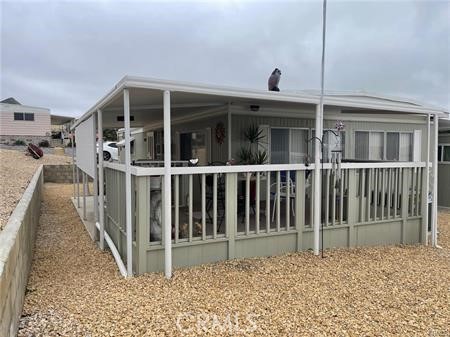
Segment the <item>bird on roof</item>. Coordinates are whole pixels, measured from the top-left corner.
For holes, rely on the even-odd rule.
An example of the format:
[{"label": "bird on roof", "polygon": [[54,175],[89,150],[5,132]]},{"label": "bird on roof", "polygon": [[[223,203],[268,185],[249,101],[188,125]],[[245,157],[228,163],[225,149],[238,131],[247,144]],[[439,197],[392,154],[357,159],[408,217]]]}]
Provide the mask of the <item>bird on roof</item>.
[{"label": "bird on roof", "polygon": [[268,80],[268,90],[271,91],[280,91],[280,89],[278,88],[279,80],[280,82],[281,71],[277,68],[275,68]]}]

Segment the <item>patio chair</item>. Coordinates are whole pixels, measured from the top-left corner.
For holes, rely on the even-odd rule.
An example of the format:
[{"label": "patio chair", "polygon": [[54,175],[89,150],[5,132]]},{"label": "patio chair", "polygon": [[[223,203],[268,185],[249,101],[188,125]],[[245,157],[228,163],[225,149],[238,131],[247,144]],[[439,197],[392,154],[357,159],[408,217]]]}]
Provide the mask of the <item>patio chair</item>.
[{"label": "patio chair", "polygon": [[[295,181],[290,175],[289,180],[289,201],[291,204],[291,212],[295,217],[295,190],[296,186],[295,185]],[[280,187],[279,191],[280,195],[280,200],[285,199],[287,203],[287,193],[286,172],[282,171],[280,177],[281,175]],[[271,221],[274,222],[275,217],[276,201],[278,197],[278,192],[277,194],[276,187],[277,183],[272,183],[270,187],[270,191],[271,199],[273,199],[272,212],[272,216]],[[276,190],[272,192],[272,189]]]}]

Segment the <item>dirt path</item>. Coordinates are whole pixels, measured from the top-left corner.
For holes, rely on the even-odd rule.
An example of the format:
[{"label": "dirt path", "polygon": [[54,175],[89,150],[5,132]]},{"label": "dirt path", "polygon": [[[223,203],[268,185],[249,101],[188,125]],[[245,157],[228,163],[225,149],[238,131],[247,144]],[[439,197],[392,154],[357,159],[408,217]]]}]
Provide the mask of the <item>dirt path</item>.
[{"label": "dirt path", "polygon": [[28,286],[19,336],[148,336],[203,335],[223,335],[320,336],[327,335],[348,336],[398,335],[407,336],[450,336],[450,214],[440,214],[442,251],[425,247],[396,247],[331,251],[323,261],[308,253],[292,254],[279,257],[231,261],[175,271],[173,279],[169,282],[160,274],[150,274],[126,280],[121,277],[110,254],[100,251],[90,240],[69,200],[72,189],[69,185],[45,184],[43,211],[37,241],[35,258]]}]

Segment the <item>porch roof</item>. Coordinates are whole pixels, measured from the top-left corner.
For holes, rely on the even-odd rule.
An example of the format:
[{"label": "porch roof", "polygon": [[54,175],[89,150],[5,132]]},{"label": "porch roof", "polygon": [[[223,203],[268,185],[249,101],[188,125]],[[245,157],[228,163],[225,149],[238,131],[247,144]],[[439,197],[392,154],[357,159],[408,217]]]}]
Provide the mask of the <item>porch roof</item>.
[{"label": "porch roof", "polygon": [[[123,111],[123,97],[122,92],[126,87],[130,91],[130,105],[131,115],[135,116],[136,122],[131,121],[131,126],[143,126],[138,122],[144,115],[148,118],[150,113],[154,119],[162,119],[162,91],[167,90],[171,91],[171,99],[172,117],[177,118],[201,109],[206,110],[219,106],[223,106],[229,103],[264,105],[275,105],[279,108],[311,109],[312,106],[319,104],[319,95],[314,93],[286,91],[279,92],[200,84],[130,76],[125,76],[115,85],[113,89],[102,98],[83,115],[77,121],[72,128],[74,128],[98,109],[102,109],[104,113],[104,127],[123,127],[123,121],[119,122],[114,119],[118,115],[107,112]],[[390,113],[435,114],[441,117],[448,117],[448,112],[441,108],[416,104],[403,100],[395,100],[391,98],[367,95],[363,96],[335,95],[331,94],[324,97],[324,106],[337,107],[348,112],[360,113],[362,109],[366,113]]]}]

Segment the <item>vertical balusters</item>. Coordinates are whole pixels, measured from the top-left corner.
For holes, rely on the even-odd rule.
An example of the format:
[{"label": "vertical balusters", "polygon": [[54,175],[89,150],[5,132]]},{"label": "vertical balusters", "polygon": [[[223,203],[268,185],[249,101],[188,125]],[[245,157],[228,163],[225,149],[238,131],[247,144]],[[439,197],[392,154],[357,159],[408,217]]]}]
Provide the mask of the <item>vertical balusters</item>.
[{"label": "vertical balusters", "polygon": [[277,171],[276,179],[276,197],[277,195],[276,202],[276,229],[278,233],[280,230],[280,219],[281,201],[280,190],[281,180],[280,171]]},{"label": "vertical balusters", "polygon": [[188,207],[189,211],[188,210],[189,217],[188,226],[188,237],[190,242],[192,241],[193,233],[193,176],[194,175],[190,174],[188,180],[188,195],[189,203]]},{"label": "vertical balusters", "polygon": [[378,183],[379,169],[375,168],[374,171],[374,202],[373,200],[374,208],[374,220],[375,222],[377,218],[378,200]]},{"label": "vertical balusters", "polygon": [[286,205],[286,230],[289,230],[290,224],[290,171],[286,171],[286,199],[285,197]]},{"label": "vertical balusters", "polygon": [[417,168],[416,175],[416,196],[415,215],[418,216],[420,215],[420,201],[422,197],[422,168]]},{"label": "vertical balusters", "polygon": [[201,178],[201,202],[202,224],[201,222],[202,228],[202,240],[206,240],[206,175],[202,173]]},{"label": "vertical balusters", "polygon": [[346,184],[347,180],[346,175],[347,177],[348,170],[341,170],[340,184],[339,201],[339,224],[343,225],[343,214],[344,206],[343,208],[344,202],[344,184]]},{"label": "vertical balusters", "polygon": [[387,211],[387,219],[389,219],[391,218],[392,192],[392,187],[391,189],[392,183],[392,169],[390,168],[388,168],[388,192]]},{"label": "vertical balusters", "polygon": [[363,222],[365,218],[365,209],[363,208],[364,194],[365,196],[366,186],[366,180],[365,173],[366,169],[360,169],[360,203],[359,207],[360,217],[360,222]]},{"label": "vertical balusters", "polygon": [[256,234],[259,234],[260,228],[260,172],[257,172],[256,175],[256,198],[255,202],[256,206],[255,223],[255,228]]},{"label": "vertical balusters", "polygon": [[385,194],[386,176],[386,171],[383,167],[381,170],[381,187],[382,185],[381,194],[381,220],[385,219],[384,218],[385,210]]},{"label": "vertical balusters", "polygon": [[266,218],[266,230],[268,234],[270,231],[270,224],[271,220],[270,205],[270,172],[266,172],[266,210],[265,214]]},{"label": "vertical balusters", "polygon": [[394,210],[393,217],[394,219],[397,218],[398,197],[398,192],[399,192],[398,188],[399,182],[399,168],[395,168],[394,171]]},{"label": "vertical balusters", "polygon": [[218,176],[217,173],[214,173],[213,176],[213,238],[215,239],[217,236],[217,180]]},{"label": "vertical balusters", "polygon": [[368,181],[366,205],[366,221],[370,221],[371,219],[371,207],[372,185],[373,169],[369,168],[368,171],[368,175],[367,179]]},{"label": "vertical balusters", "polygon": [[332,176],[332,202],[331,207],[332,205],[331,215],[332,219],[332,223],[333,227],[335,225],[336,211],[336,172],[334,172],[334,174]]},{"label": "vertical balusters", "polygon": [[329,222],[329,216],[330,196],[330,174],[331,170],[330,169],[326,169],[326,173],[325,190],[325,199],[324,197],[325,205],[325,213],[324,226],[328,226]]},{"label": "vertical balusters", "polygon": [[175,211],[174,209],[175,215],[175,237],[174,239],[176,244],[178,242],[179,238],[179,175],[175,175],[174,179],[175,179],[174,185],[175,191],[175,196],[174,194],[175,202]]},{"label": "vertical balusters", "polygon": [[246,181],[245,204],[245,232],[247,236],[249,234],[250,216],[250,182],[251,174],[252,173],[248,172],[246,174]]}]

